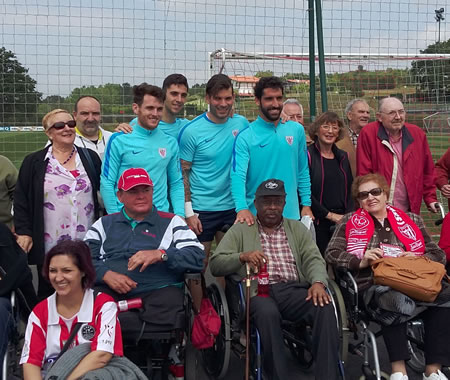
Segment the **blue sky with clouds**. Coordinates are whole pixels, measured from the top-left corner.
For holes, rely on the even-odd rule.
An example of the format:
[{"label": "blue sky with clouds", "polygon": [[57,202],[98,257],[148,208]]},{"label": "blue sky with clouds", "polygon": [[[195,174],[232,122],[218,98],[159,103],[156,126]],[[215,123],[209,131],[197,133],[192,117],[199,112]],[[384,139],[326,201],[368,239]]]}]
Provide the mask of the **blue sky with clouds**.
[{"label": "blue sky with clouds", "polygon": [[[39,90],[46,95],[56,94],[66,96],[74,87],[127,82],[133,85],[145,81],[160,85],[165,76],[174,72],[184,73],[191,84],[205,82],[209,74],[208,52],[223,48],[239,52],[294,53],[308,53],[308,26],[307,1],[290,0],[96,0],[0,0],[0,44],[16,53],[20,62],[28,68],[31,76],[37,80]],[[325,52],[337,54],[414,54],[437,40],[437,24],[434,19],[434,10],[443,7],[450,12],[450,0],[435,1],[419,0],[362,1],[356,0],[324,0],[322,4]],[[244,61],[227,62],[224,69],[227,73],[252,74],[254,70],[272,70],[279,74],[286,72],[308,72],[308,62],[288,60],[284,62],[267,60],[254,63]],[[351,62],[327,63],[327,71],[343,71],[356,68],[359,63]],[[441,25],[441,41],[450,38],[447,16]],[[364,61],[363,64],[379,68],[387,63]],[[406,65],[396,61],[388,64],[393,67]]]}]

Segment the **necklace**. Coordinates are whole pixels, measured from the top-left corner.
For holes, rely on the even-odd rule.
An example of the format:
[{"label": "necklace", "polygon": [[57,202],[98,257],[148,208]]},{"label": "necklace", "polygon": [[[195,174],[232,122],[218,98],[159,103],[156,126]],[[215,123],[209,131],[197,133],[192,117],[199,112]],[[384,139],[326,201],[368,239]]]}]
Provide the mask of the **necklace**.
[{"label": "necklace", "polygon": [[61,164],[63,166],[70,161],[75,152],[76,148],[75,150],[75,145],[74,145],[71,153],[67,159]]}]

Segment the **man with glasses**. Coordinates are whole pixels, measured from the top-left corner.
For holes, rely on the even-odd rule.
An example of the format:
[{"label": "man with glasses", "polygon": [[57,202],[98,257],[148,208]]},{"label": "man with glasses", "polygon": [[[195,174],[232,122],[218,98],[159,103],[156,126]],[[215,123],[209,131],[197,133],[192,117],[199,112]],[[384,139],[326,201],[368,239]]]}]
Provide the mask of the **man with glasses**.
[{"label": "man with glasses", "polygon": [[416,214],[420,214],[422,198],[431,212],[437,212],[436,203],[437,203],[436,190],[434,183],[434,165],[425,133],[416,125],[405,123],[406,113],[402,103],[398,98],[390,97],[380,100],[377,115],[377,121],[368,124],[362,129],[358,139],[357,154],[357,172],[358,176],[370,173],[379,173],[385,177],[390,186],[390,194],[388,202],[404,211],[410,211]]}]

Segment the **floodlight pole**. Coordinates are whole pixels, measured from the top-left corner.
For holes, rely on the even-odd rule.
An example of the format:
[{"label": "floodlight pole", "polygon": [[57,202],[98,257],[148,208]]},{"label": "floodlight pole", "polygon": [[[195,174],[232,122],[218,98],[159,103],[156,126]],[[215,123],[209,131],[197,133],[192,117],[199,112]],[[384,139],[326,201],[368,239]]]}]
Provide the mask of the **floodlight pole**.
[{"label": "floodlight pole", "polygon": [[435,19],[437,23],[438,21],[438,38],[437,43],[440,43],[441,22],[442,21],[446,18],[443,17],[444,9],[445,8],[441,8],[437,10],[435,10]]}]

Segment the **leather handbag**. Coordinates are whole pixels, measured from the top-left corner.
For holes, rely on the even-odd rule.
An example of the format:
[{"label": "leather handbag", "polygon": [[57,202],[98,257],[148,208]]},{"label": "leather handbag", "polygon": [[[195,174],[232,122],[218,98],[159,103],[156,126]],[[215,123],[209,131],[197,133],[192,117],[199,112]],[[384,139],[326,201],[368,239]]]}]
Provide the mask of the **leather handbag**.
[{"label": "leather handbag", "polygon": [[386,257],[373,261],[372,266],[374,283],[376,284],[388,286],[418,301],[430,302],[434,302],[442,287],[441,283],[446,271],[443,264],[435,262],[424,256],[406,256],[402,257]]}]

